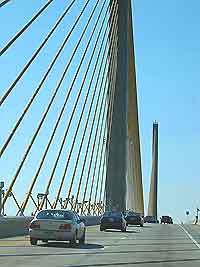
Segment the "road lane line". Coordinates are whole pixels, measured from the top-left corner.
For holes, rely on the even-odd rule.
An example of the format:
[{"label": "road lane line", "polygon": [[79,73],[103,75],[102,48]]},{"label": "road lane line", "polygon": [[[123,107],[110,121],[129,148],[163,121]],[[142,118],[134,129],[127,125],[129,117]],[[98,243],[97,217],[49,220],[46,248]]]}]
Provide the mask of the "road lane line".
[{"label": "road lane line", "polygon": [[179,225],[180,228],[181,226],[181,228],[193,242],[200,250],[200,245],[192,236],[183,226]]}]

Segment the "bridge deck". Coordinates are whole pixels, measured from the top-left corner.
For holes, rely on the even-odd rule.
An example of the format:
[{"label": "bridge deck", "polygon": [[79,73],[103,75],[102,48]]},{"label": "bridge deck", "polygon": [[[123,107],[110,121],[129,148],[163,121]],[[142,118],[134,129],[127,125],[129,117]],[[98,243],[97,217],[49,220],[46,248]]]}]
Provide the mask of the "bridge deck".
[{"label": "bridge deck", "polygon": [[[144,226],[144,228],[134,227],[128,227],[127,233],[124,233],[115,231],[99,232],[98,227],[89,227],[87,233],[87,241],[85,245],[75,248],[70,248],[68,244],[63,242],[53,242],[46,244],[41,243],[36,248],[29,245],[28,237],[0,239],[0,265],[5,267],[10,266],[50,266],[85,266],[89,267],[96,266],[100,266],[104,267],[109,266],[159,266],[200,266],[200,251],[197,245],[195,245],[191,239],[179,225],[153,225],[149,224]],[[191,225],[183,226],[192,236],[198,242],[200,242],[199,232],[200,230],[199,226]]]}]

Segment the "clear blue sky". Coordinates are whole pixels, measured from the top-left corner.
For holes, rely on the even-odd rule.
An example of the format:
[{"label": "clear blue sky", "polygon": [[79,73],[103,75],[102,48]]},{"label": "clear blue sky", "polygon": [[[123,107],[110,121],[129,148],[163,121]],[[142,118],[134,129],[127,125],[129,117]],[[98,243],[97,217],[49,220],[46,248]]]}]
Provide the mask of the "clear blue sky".
[{"label": "clear blue sky", "polygon": [[139,101],[143,172],[145,191],[145,197],[149,189],[149,178],[150,172],[151,150],[152,120],[159,120],[159,214],[171,214],[175,217],[185,219],[185,210],[189,210],[193,213],[197,206],[200,206],[200,161],[199,155],[200,145],[200,125],[199,121],[200,109],[200,91],[199,82],[200,76],[199,72],[200,66],[200,37],[199,33],[200,21],[199,13],[200,7],[200,2],[197,0],[188,1],[184,0],[155,1],[135,0],[133,5],[134,11],[135,44],[136,56],[136,60],[137,78]]},{"label": "clear blue sky", "polygon": [[[142,155],[143,177],[145,200],[145,206],[147,206],[151,165],[152,122],[155,120],[159,121],[159,215],[170,214],[174,217],[185,220],[185,211],[190,210],[193,217],[195,208],[200,205],[199,153],[200,147],[200,129],[199,118],[200,94],[199,90],[200,42],[199,30],[200,24],[199,12],[200,4],[198,0],[187,1],[183,0],[153,1],[135,0],[133,4],[134,31],[138,93]],[[35,23],[31,29],[0,61],[1,79],[0,94],[6,88],[50,29],[63,10],[63,1],[58,0],[56,5],[52,5],[40,21]],[[70,28],[71,22],[76,18],[71,16],[61,26],[55,37],[48,45],[48,53],[41,53],[40,59],[33,67],[32,71],[28,72],[26,78],[17,86],[1,116],[3,123],[3,129],[1,137],[1,145],[11,127],[42,76],[43,70],[50,62],[55,52],[63,39],[63,33]],[[0,10],[0,46],[4,45],[17,30],[43,5],[46,1],[24,1],[14,1]],[[18,151],[19,147],[18,141],[24,139],[21,145],[25,148],[30,138],[32,131],[36,126],[36,122],[45,106],[46,101],[41,101],[33,109],[38,111],[36,116],[33,112],[29,120],[27,119],[23,128],[19,131],[21,139],[14,141],[13,149],[4,157],[1,177],[12,177],[15,170],[13,162],[19,161],[22,155]],[[33,151],[32,155],[35,160],[23,170],[26,175],[32,177],[31,168],[37,165],[37,151]],[[53,78],[55,71],[44,87],[53,89],[56,82]],[[28,182],[28,177],[17,185],[17,190],[26,191],[25,186]],[[60,74],[65,60],[63,56],[56,68]],[[49,94],[41,93],[40,99],[48,99],[53,91],[49,90]],[[50,131],[50,122],[41,134],[45,140],[46,132]],[[74,14],[78,14],[81,5],[75,5]],[[72,48],[76,39],[75,35],[70,43]],[[19,97],[18,91],[23,89],[23,97]],[[53,108],[49,121],[52,115],[59,110]],[[61,133],[64,126],[63,121],[58,133]],[[56,146],[51,151],[51,156],[56,152]],[[43,172],[43,179],[49,175]],[[63,96],[61,92],[59,96],[61,100]],[[42,183],[42,175],[38,184]],[[25,132],[27,139],[22,137]],[[68,50],[66,50],[64,55],[67,56]]]}]

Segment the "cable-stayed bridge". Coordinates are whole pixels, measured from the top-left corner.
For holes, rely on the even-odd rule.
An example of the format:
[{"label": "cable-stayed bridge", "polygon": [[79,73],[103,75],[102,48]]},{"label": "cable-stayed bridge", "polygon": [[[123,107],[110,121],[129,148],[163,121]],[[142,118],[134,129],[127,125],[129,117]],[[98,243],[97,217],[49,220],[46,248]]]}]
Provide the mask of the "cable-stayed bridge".
[{"label": "cable-stayed bridge", "polygon": [[[198,229],[191,225],[162,225],[150,224],[143,227],[128,227],[126,232],[110,231],[100,232],[97,225],[104,210],[134,210],[144,215],[144,206],[138,108],[134,49],[133,22],[131,0],[70,0],[22,1],[1,0],[0,5],[0,25],[1,29],[0,50],[1,81],[0,86],[0,116],[1,120],[0,155],[0,265],[5,266],[92,266],[175,266],[179,263],[185,266],[199,266],[199,256]],[[84,217],[88,224],[85,244],[73,249],[63,242],[40,243],[37,247],[31,247],[28,237],[24,234],[31,220],[30,216],[45,208],[74,210]],[[148,215],[157,219],[158,161],[158,122],[153,127],[152,166],[148,211]]]},{"label": "cable-stayed bridge", "polygon": [[131,1],[68,1],[62,2],[52,1],[30,7],[32,15],[24,20],[20,9],[29,7],[7,1],[1,3],[1,12],[12,16],[14,12],[19,11],[19,25],[11,25],[2,39],[0,54],[4,68],[2,74],[4,78],[1,87],[1,115],[3,132],[1,136],[1,179],[5,182],[2,200],[1,211],[14,213],[18,215],[29,214],[46,207],[54,208],[58,207],[74,209],[83,214],[100,214],[107,208],[114,208],[122,210],[129,208],[144,213],[141,162],[138,112],[133,39]]}]

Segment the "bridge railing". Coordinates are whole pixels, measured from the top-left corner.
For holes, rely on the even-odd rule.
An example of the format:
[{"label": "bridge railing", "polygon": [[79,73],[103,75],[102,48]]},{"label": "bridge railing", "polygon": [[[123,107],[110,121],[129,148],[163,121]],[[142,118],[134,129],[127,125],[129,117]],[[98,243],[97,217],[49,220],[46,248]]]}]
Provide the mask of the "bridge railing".
[{"label": "bridge railing", "polygon": [[[29,224],[33,218],[32,216],[27,217],[19,216],[14,216],[12,217],[0,217],[0,238],[11,237],[26,235],[28,235]],[[100,222],[100,216],[80,216],[84,221],[86,226],[91,226],[98,225]]]}]

